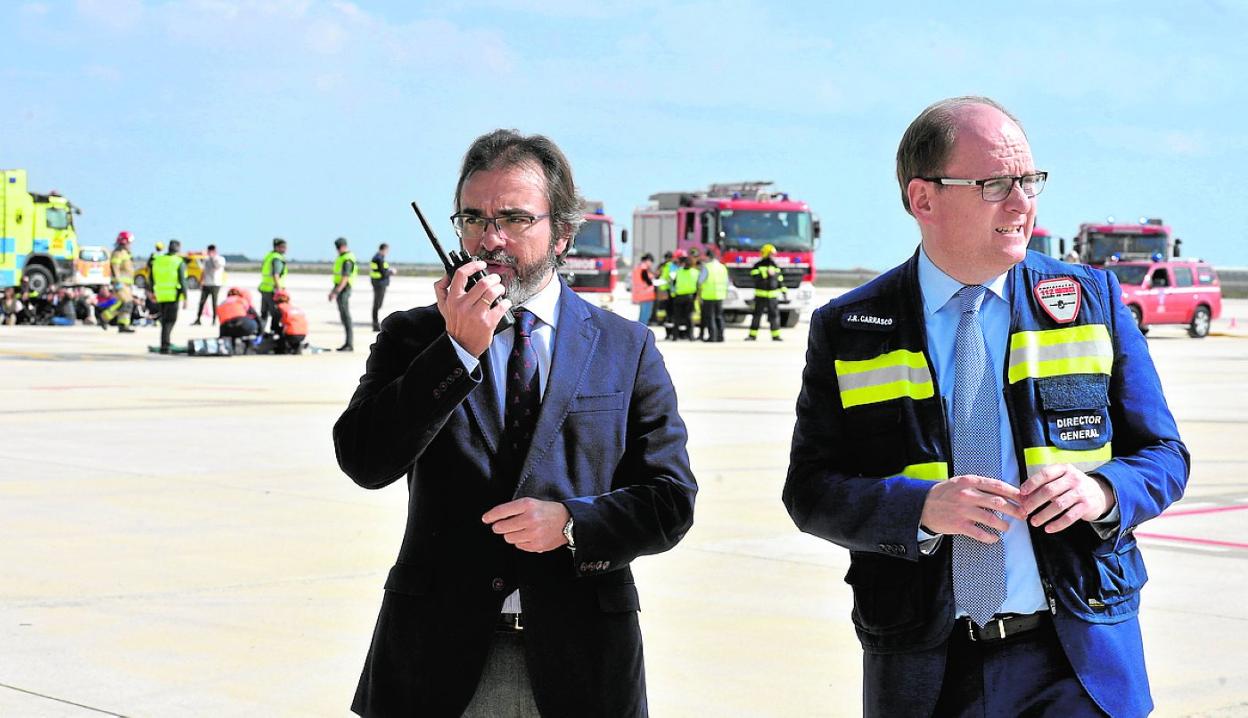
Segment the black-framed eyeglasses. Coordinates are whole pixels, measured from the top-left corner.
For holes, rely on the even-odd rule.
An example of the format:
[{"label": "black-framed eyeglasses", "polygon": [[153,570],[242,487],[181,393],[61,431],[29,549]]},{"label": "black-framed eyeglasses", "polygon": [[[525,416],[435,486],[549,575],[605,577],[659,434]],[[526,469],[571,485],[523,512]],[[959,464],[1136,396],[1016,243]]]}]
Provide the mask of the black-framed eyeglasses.
[{"label": "black-framed eyeglasses", "polygon": [[491,217],[464,213],[453,214],[450,219],[458,236],[463,239],[478,239],[484,236],[488,227],[492,224],[498,234],[513,238],[520,236],[541,220],[550,217],[549,213],[537,215],[520,212]]},{"label": "black-framed eyeglasses", "polygon": [[920,179],[948,186],[977,186],[981,188],[981,194],[984,201],[995,202],[1007,199],[1016,183],[1026,196],[1030,198],[1039,195],[1043,189],[1046,182],[1048,173],[1043,171],[1017,176],[1006,176],[983,179],[963,179],[939,177],[920,177]]}]

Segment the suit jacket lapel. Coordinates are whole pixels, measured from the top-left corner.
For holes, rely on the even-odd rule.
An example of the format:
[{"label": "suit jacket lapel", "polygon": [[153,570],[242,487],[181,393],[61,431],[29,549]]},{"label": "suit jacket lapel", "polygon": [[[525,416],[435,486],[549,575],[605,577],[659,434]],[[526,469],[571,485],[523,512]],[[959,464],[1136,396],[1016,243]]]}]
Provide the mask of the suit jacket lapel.
[{"label": "suit jacket lapel", "polygon": [[497,454],[502,430],[501,408],[498,404],[495,395],[493,374],[488,351],[479,359],[483,377],[482,383],[468,394],[466,404],[470,413],[481,430],[482,437],[491,454]]},{"label": "suit jacket lapel", "polygon": [[535,466],[549,450],[566,416],[572,400],[580,390],[589,372],[601,329],[592,321],[588,305],[560,280],[562,285],[559,325],[556,330],[554,348],[549,376],[536,427],[517,482],[516,496],[520,496]]}]

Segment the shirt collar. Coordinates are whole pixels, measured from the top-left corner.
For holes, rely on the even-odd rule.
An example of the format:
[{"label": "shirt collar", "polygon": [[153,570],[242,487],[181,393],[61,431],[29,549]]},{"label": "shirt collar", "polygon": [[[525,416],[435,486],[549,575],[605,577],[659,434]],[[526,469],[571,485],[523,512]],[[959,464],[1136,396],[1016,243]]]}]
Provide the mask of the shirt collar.
[{"label": "shirt collar", "polygon": [[537,319],[554,328],[557,326],[559,311],[559,300],[562,290],[562,283],[556,273],[552,271],[551,276],[545,287],[526,301],[521,307],[533,313]]},{"label": "shirt collar", "polygon": [[[925,317],[929,318],[944,307],[964,285],[947,274],[933,263],[920,245],[918,264],[918,274],[924,307]],[[992,295],[1008,302],[1006,295],[1008,270],[984,284]]]}]

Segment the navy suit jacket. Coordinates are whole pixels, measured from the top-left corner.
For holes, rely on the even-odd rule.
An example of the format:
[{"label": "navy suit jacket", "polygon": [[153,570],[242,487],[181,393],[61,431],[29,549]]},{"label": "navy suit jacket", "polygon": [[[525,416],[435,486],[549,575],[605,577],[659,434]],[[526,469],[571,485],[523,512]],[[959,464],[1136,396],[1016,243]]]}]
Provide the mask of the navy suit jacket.
[{"label": "navy suit jacket", "polygon": [[[524,642],[535,699],[544,716],[637,716],[647,714],[637,594],[629,564],[637,556],[665,551],[675,545],[690,527],[696,488],[686,449],[687,436],[669,374],[648,328],[590,306],[564,284],[549,376],[534,436],[525,457],[510,457],[502,442],[502,413],[489,384],[489,356],[470,374],[460,363],[436,305],[393,314],[384,322],[355,395],[333,429],[340,468],[361,486],[375,490],[405,475],[409,491],[406,531],[386,591],[352,710],[364,716],[460,716],[476,689],[505,596],[519,588],[525,619]],[[480,520],[494,506],[522,496],[563,502],[575,520],[576,552],[565,547],[538,555],[514,549]]]}]

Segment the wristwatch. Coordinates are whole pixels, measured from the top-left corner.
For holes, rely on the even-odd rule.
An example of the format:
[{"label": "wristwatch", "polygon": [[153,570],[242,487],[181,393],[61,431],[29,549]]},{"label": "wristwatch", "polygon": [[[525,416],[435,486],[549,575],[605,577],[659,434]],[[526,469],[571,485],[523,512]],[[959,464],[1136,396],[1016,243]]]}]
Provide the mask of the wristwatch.
[{"label": "wristwatch", "polygon": [[574,521],[571,515],[563,528],[563,534],[567,542],[568,547],[575,552],[575,542],[573,534]]}]

